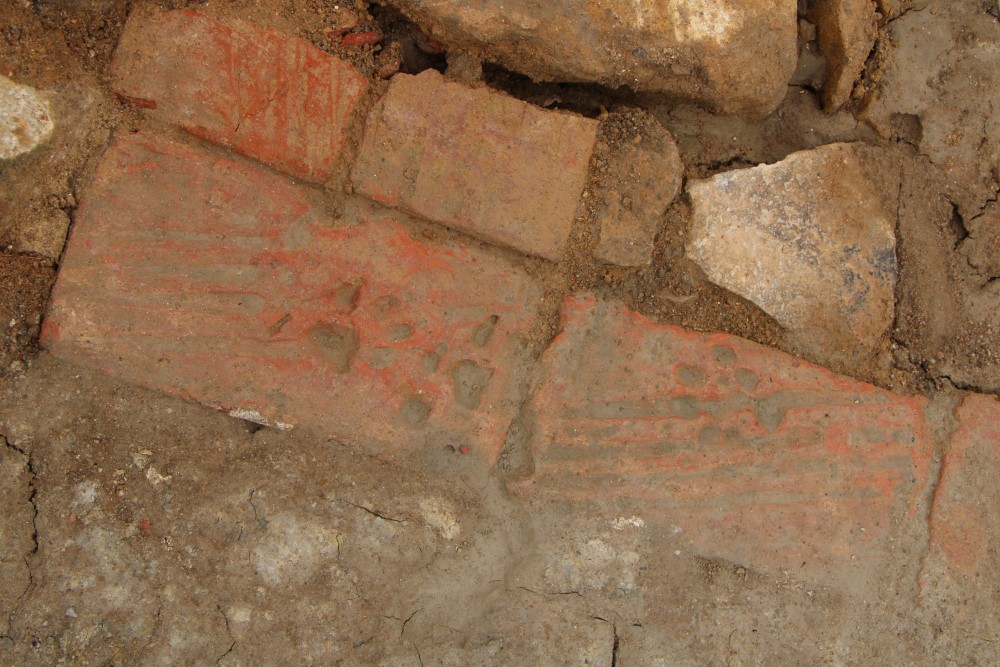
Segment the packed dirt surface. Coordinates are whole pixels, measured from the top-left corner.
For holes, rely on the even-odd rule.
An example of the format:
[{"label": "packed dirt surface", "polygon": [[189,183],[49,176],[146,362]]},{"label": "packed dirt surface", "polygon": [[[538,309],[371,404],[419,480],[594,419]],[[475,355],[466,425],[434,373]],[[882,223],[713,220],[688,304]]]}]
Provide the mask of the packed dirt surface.
[{"label": "packed dirt surface", "polygon": [[[1000,393],[1000,9],[996,0],[866,1],[873,23],[856,33],[875,42],[866,52],[816,33],[836,3],[798,0],[798,67],[774,112],[767,93],[751,104],[704,95],[700,79],[692,90],[630,89],[621,74],[585,77],[552,69],[549,60],[573,46],[548,33],[523,74],[513,71],[530,40],[478,49],[472,40],[439,30],[410,1],[370,5],[362,0],[215,0],[211,3],[108,0],[14,0],[0,4],[0,75],[44,92],[50,98],[56,131],[44,145],[0,166],[0,658],[3,664],[683,665],[804,664],[991,664],[1000,660],[997,555],[956,584],[931,555],[935,478],[949,479],[943,462],[964,396]],[[699,553],[676,530],[651,524],[612,502],[574,503],[509,493],[507,482],[531,466],[531,414],[515,419],[497,466],[488,472],[457,447],[440,448],[427,465],[408,467],[369,456],[307,428],[277,430],[116,380],[40,350],[39,337],[66,240],[102,156],[115,138],[140,132],[181,133],[111,91],[111,61],[130,12],[187,6],[216,19],[251,23],[305,40],[353,65],[381,97],[395,75],[437,70],[449,81],[497,90],[541,108],[571,112],[600,121],[583,198],[558,261],[527,256],[430,223],[405,220],[415,234],[437,242],[470,244],[498,262],[508,262],[542,285],[541,315],[527,337],[526,355],[536,361],[563,329],[556,310],[564,297],[585,292],[632,309],[654,323],[736,335],[908,397],[926,397],[934,447],[927,472],[932,484],[873,558],[859,553],[857,568],[773,570]],[[897,279],[893,322],[862,355],[787,330],[758,306],[712,283],[687,253],[693,204],[683,185],[721,173],[781,161],[792,153],[840,141],[863,145],[862,171],[896,236]],[[642,248],[610,243],[608,193],[634,214],[627,237],[645,239]],[[309,186],[332,216],[370,206],[342,187]],[[1000,506],[991,471],[963,480],[981,513]],[[859,80],[829,88],[826,50],[837,49],[830,73],[843,79],[865,52]],[[602,46],[638,58],[633,43],[614,44],[614,29],[601,25]],[[981,525],[977,544],[998,544],[1000,525]],[[645,140],[671,157],[654,160],[637,148]],[[354,156],[363,140],[356,126],[344,150]],[[670,200],[648,229],[640,217]]]}]

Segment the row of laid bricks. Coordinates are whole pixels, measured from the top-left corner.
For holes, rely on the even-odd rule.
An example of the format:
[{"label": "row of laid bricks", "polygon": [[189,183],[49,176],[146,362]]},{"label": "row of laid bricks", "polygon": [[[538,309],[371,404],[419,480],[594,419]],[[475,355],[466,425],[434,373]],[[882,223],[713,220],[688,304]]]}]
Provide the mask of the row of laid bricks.
[{"label": "row of laid bricks", "polygon": [[[884,543],[897,520],[915,518],[933,477],[935,444],[925,399],[897,396],[732,336],[698,334],[654,323],[618,305],[585,296],[568,297],[561,307],[561,332],[544,353],[537,388],[527,395],[533,370],[524,337],[539,316],[543,290],[537,281],[502,257],[461,243],[431,240],[385,214],[356,207],[331,226],[319,190],[208,147],[143,132],[119,137],[105,155],[80,205],[43,332],[43,343],[55,353],[147,387],[189,397],[266,424],[303,424],[387,458],[415,461],[447,447],[497,462],[509,426],[526,397],[533,422],[529,443],[534,467],[511,488],[534,497],[614,504],[688,537],[695,550],[767,571],[791,571],[818,576]],[[193,132],[302,178],[317,181],[334,172],[363,83],[332,57],[252,26],[226,27],[191,11],[153,13],[145,24],[130,23],[115,60],[116,84],[122,93]],[[551,178],[583,179],[594,126],[581,119],[536,110],[484,91],[470,91],[422,74],[393,84],[370,125],[354,175],[358,189],[383,202],[429,217],[464,221],[470,228],[499,212],[523,212],[524,230],[543,228],[552,194],[532,192],[520,174],[505,180],[487,169],[495,149],[511,165],[552,168]],[[979,523],[991,509],[966,489],[983,487],[983,468],[994,480],[1000,445],[1000,402],[974,396],[958,411],[961,427],[950,439],[931,515],[932,550],[961,577],[975,573],[995,549]],[[534,239],[555,254],[565,238],[547,227]],[[313,75],[322,78],[324,94],[301,99]],[[454,202],[439,198],[443,182],[464,194]],[[338,122],[309,122],[317,108]],[[437,114],[452,124],[447,132],[427,119]],[[454,156],[465,156],[467,170],[456,170]],[[429,84],[441,97],[425,98]]]},{"label": "row of laid bricks", "polygon": [[[354,189],[385,204],[519,250],[554,260],[562,256],[586,181],[598,123],[576,115],[545,110],[486,89],[472,89],[448,81],[430,69],[416,76],[398,75],[368,118],[362,147],[351,177]],[[298,178],[323,183],[335,175],[368,84],[350,65],[305,42],[244,24],[230,26],[190,10],[156,11],[131,16],[111,66],[115,93],[196,136],[216,142]]]}]

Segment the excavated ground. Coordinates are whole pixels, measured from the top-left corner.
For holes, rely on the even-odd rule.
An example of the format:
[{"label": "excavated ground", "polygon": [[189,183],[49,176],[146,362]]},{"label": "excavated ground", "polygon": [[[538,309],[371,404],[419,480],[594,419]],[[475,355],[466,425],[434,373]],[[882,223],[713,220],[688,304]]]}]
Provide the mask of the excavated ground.
[{"label": "excavated ground", "polygon": [[[455,450],[419,470],[370,457],[308,429],[279,431],[113,379],[39,349],[39,334],[63,255],[58,229],[72,223],[101,157],[115,137],[157,126],[111,92],[109,64],[133,3],[119,0],[17,0],[0,6],[0,75],[51,93],[58,130],[47,147],[0,167],[0,661],[6,664],[380,664],[384,665],[555,664],[990,664],[1000,659],[1000,568],[996,460],[980,454],[1000,437],[986,422],[997,411],[969,395],[1000,393],[1000,225],[997,106],[1000,102],[1000,9],[993,0],[917,0],[880,21],[878,39],[847,107],[825,114],[814,73],[798,73],[778,111],[759,121],[721,116],[692,105],[581,84],[537,83],[495,65],[484,66],[484,84],[536,105],[601,118],[606,112],[646,110],[676,137],[687,180],[783,159],[793,152],[841,141],[861,141],[877,150],[871,170],[886,175],[879,196],[895,203],[899,268],[895,319],[881,354],[859,361],[833,361],[808,340],[793,337],[757,306],[709,282],[684,251],[691,223],[691,199],[679,195],[658,225],[652,263],[640,268],[613,267],[595,258],[596,222],[586,215],[575,222],[565,257],[557,263],[496,251],[542,284],[547,309],[531,335],[530,355],[537,359],[561,329],[556,307],[566,295],[590,293],[661,323],[699,332],[726,332],[815,362],[921,403],[927,447],[908,512],[884,528],[885,540],[851,536],[851,554],[814,554],[797,569],[768,566],[772,551],[782,558],[784,533],[746,538],[763,553],[742,559],[688,538],[691,523],[659,524],[614,501],[577,504],[508,492],[511,476],[530,468],[532,454],[516,436],[539,417],[523,410],[498,467],[490,471]],[[170,3],[296,35],[346,60],[381,87],[383,76],[465,66],[390,7],[325,0],[222,0]],[[634,135],[627,122],[603,126],[601,140],[613,148]],[[841,505],[815,504],[806,521],[837,523]],[[343,45],[344,32],[382,34],[381,45]],[[419,234],[464,243],[460,234],[414,221]],[[618,378],[600,376],[612,352],[579,372],[595,384]],[[327,205],[335,212],[352,206],[352,198],[333,191]]]}]

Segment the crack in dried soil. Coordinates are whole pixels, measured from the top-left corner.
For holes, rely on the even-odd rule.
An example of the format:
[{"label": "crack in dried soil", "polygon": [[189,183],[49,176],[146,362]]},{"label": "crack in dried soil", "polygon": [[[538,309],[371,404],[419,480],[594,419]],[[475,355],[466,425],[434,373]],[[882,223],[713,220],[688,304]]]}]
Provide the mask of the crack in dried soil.
[{"label": "crack in dried soil", "polygon": [[[545,591],[539,591],[528,588],[524,586],[517,586],[518,589],[543,597],[554,597],[572,595],[583,597],[583,594],[579,591],[575,590],[565,591],[555,591],[551,592]],[[512,592],[509,588],[507,592]]]},{"label": "crack in dried soil", "polygon": [[37,501],[37,489],[36,484],[37,472],[30,452],[16,445],[0,433],[0,439],[7,448],[24,457],[25,461],[25,467],[29,474],[29,501],[33,507],[31,540],[33,547],[25,554],[21,555],[27,570],[28,582],[18,597],[8,617],[5,631],[0,636],[13,642],[13,638],[10,634],[25,599],[34,586],[35,578],[31,560],[39,552],[39,536],[37,522],[39,514],[39,509]]},{"label": "crack in dried soil", "polygon": [[153,627],[146,642],[139,650],[137,654],[139,656],[144,655],[149,648],[154,642],[157,634],[162,624],[162,620],[161,616],[163,608],[162,599],[158,599],[158,605],[155,614]]},{"label": "crack in dried soil", "polygon": [[267,522],[266,518],[262,517],[257,506],[254,502],[254,496],[264,487],[259,487],[250,491],[248,501],[253,511],[254,520],[259,529],[263,530],[267,528]]},{"label": "crack in dried soil", "polygon": [[231,643],[227,650],[214,661],[216,665],[220,664],[223,659],[233,651],[237,642],[232,633],[228,617],[223,610],[221,605],[217,605],[216,609],[223,618],[225,623],[226,631]]},{"label": "crack in dried soil", "polygon": [[400,523],[407,523],[406,519],[397,518],[389,516],[377,510],[343,499],[336,499],[336,501],[363,511],[385,521]]},{"label": "crack in dried soil", "polygon": [[592,619],[607,623],[611,626],[613,634],[611,652],[610,667],[617,667],[618,665],[620,642],[620,637],[617,628],[617,623],[599,616],[592,616]]},{"label": "crack in dried soil", "polygon": [[386,616],[386,618],[398,621],[403,621],[400,629],[400,638],[405,634],[406,627],[409,622],[419,613],[423,611],[422,607],[415,610],[404,620],[397,617],[391,616]]}]

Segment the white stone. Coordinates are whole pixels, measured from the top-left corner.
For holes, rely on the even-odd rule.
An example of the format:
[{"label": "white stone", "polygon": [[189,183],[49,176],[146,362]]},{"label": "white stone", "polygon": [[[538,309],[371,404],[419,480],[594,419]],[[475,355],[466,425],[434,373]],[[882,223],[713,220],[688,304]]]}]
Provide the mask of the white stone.
[{"label": "white stone", "polygon": [[37,91],[27,86],[19,85],[0,74],[0,159],[11,159],[30,151],[50,137],[54,128],[49,101]]},{"label": "white stone", "polygon": [[445,539],[452,540],[459,536],[461,528],[453,510],[445,500],[438,498],[431,498],[421,501],[420,506],[422,516],[427,525],[435,530]]}]

